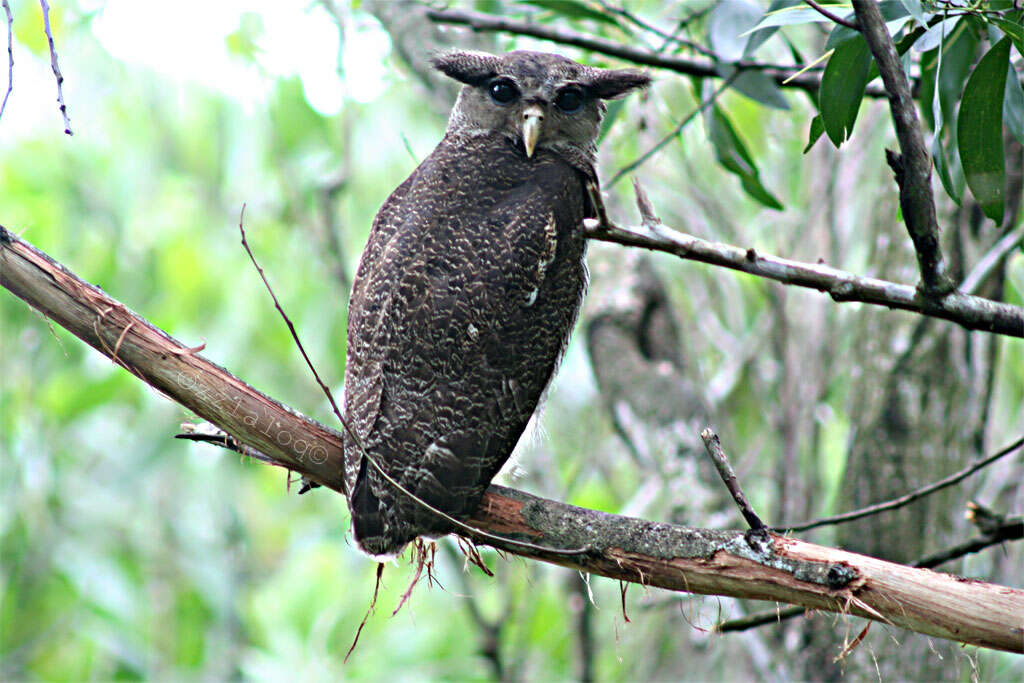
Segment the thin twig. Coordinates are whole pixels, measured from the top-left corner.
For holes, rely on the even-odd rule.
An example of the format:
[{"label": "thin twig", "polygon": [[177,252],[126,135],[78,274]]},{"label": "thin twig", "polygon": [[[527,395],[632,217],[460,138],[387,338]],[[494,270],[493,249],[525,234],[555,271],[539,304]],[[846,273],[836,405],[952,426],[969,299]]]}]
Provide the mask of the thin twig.
[{"label": "thin twig", "polygon": [[[664,42],[658,52],[663,52],[668,44],[674,43],[695,51],[709,58],[718,58],[713,51],[698,43],[682,38],[677,35],[666,32],[635,15],[623,7],[614,5],[606,0],[600,0],[602,6],[606,11],[616,14],[641,29],[662,38]],[[679,22],[676,28],[676,32],[685,27],[688,22],[685,18]]]},{"label": "thin twig", "polygon": [[728,461],[717,434],[709,428],[705,428],[700,434],[708,454],[711,458],[719,474],[751,529],[755,531],[763,530],[766,526],[753,509],[742,490],[732,467]]},{"label": "thin twig", "polygon": [[947,549],[927,555],[915,562],[914,566],[922,568],[932,568],[953,560],[1003,542],[1024,539],[1024,519],[1017,517],[1009,519],[986,535],[979,536]]},{"label": "thin twig", "polygon": [[[466,26],[475,31],[499,32],[530,36],[560,44],[573,46],[647,66],[664,69],[685,75],[717,78],[721,77],[717,70],[718,64],[712,60],[703,61],[649,50],[603,38],[588,35],[558,27],[527,22],[475,12],[449,9],[428,9],[426,17],[437,24]],[[797,88],[814,94],[820,87],[821,78],[819,74],[801,73],[799,69],[779,69],[774,66],[748,62],[741,62],[730,65],[738,69],[759,70],[771,77],[780,87]],[[865,91],[866,96],[883,97],[887,95],[883,88],[869,85]]]},{"label": "thin twig", "polygon": [[662,148],[678,136],[687,125],[716,101],[720,94],[731,85],[740,72],[735,70],[730,76],[723,81],[715,91],[708,96],[667,134],[648,150],[632,162],[628,163],[617,171],[606,184],[605,188],[609,188],[616,184],[620,179],[637,168],[648,160]]},{"label": "thin twig", "polygon": [[939,238],[939,230],[931,184],[931,161],[925,143],[907,75],[903,69],[900,57],[875,0],[853,0],[853,8],[863,35],[873,56],[889,98],[890,109],[900,149],[900,154],[886,150],[887,159],[895,174],[899,190],[900,207],[914,246],[921,274],[923,292],[930,296],[939,296],[953,291],[955,286],[946,273]]},{"label": "thin twig", "polygon": [[373,593],[368,609],[358,627],[352,643],[345,656],[343,662],[346,663],[358,644],[361,633],[365,625],[374,611],[381,583],[382,575],[385,566],[384,563],[377,563],[375,586]]},{"label": "thin twig", "polygon": [[823,16],[836,23],[851,29],[859,31],[859,26],[855,23],[841,17],[831,12],[813,0],[804,0],[806,4]]},{"label": "thin twig", "polygon": [[65,103],[62,90],[62,86],[64,79],[58,66],[58,60],[49,18],[49,6],[46,0],[40,0],[43,16],[45,33],[48,39],[52,70],[56,79],[59,108],[64,120],[65,132],[69,136],[73,135],[71,128],[71,124]]},{"label": "thin twig", "polygon": [[1017,337],[1024,337],[1024,308],[959,292],[955,292],[936,298],[923,295],[916,287],[858,275],[821,264],[811,264],[778,257],[731,245],[708,241],[671,229],[658,221],[655,225],[625,228],[610,222],[605,224],[591,219],[584,219],[585,234],[590,238],[672,254],[678,257],[724,267],[784,283],[814,289],[829,294],[837,303],[854,301],[910,311],[926,316],[948,320],[972,330],[980,330]]},{"label": "thin twig", "polygon": [[784,525],[773,527],[773,531],[788,532],[804,531],[822,526],[848,522],[902,507],[930,494],[953,485],[1008,454],[1021,448],[1024,442],[1023,436],[994,454],[981,458],[965,468],[943,479],[910,492],[897,498],[850,512],[793,525]]},{"label": "thin twig", "polygon": [[959,289],[966,293],[973,293],[988,277],[1004,257],[1024,243],[1024,225],[1021,225],[998,240],[993,246],[977,263],[961,284]]},{"label": "thin twig", "polygon": [[8,86],[1,105],[0,106],[0,118],[2,118],[9,97],[12,91],[13,85],[13,67],[14,63],[13,54],[13,17],[7,0],[2,0],[2,6],[6,15],[7,25],[7,31],[8,71]]}]

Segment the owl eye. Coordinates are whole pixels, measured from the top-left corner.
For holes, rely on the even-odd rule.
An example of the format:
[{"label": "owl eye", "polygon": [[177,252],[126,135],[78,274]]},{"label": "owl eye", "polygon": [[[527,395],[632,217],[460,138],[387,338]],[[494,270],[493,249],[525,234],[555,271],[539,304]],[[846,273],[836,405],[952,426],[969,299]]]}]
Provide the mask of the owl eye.
[{"label": "owl eye", "polygon": [[506,79],[499,79],[492,82],[489,87],[489,93],[491,98],[496,104],[503,105],[509,104],[518,98],[519,92],[515,85],[510,81]]},{"label": "owl eye", "polygon": [[583,93],[578,88],[567,88],[559,93],[555,100],[555,105],[562,111],[569,114],[576,113],[583,107],[584,101]]}]

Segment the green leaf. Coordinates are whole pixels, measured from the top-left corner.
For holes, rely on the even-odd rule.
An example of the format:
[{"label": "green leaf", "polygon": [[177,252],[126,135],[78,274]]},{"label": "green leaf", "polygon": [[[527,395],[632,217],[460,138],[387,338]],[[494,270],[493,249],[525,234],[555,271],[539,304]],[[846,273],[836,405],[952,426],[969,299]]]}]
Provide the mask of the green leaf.
[{"label": "green leaf", "polygon": [[808,23],[820,23],[829,22],[830,20],[815,10],[801,5],[797,5],[774,10],[769,9],[757,24],[747,32],[748,34],[761,29]]},{"label": "green leaf", "polygon": [[1024,26],[1019,21],[1014,21],[1003,18],[997,17],[991,20],[997,26],[1012,40],[1018,51],[1021,55],[1024,55]]},{"label": "green leaf", "polygon": [[1024,93],[1017,75],[1012,65],[1008,69],[1006,89],[1003,105],[1003,112],[1004,120],[1010,133],[1024,146]]},{"label": "green leaf", "polygon": [[607,135],[615,121],[622,112],[625,102],[624,98],[619,100],[612,100],[607,103],[607,111],[603,119],[599,134],[597,140],[598,146]]},{"label": "green leaf", "polygon": [[[937,49],[934,67],[923,72],[921,96],[922,111],[930,113],[933,130],[930,152],[936,171],[945,190],[958,206],[962,203],[963,182],[961,172],[954,176],[951,170],[943,140],[945,118],[941,93],[941,89],[935,87],[936,80],[941,81],[942,74],[949,69],[948,63],[944,66],[943,56],[946,48],[944,40],[940,42],[942,49]],[[930,109],[923,105],[930,99]]]},{"label": "green leaf", "polygon": [[572,19],[586,19],[621,27],[614,17],[584,3],[579,0],[521,0],[526,4],[549,10],[564,17]]},{"label": "green leaf", "polygon": [[967,185],[986,215],[998,223],[1002,222],[1004,209],[1005,162],[1002,141],[1002,116],[1011,41],[1005,36],[981,59],[971,75],[964,90],[957,129],[958,145]]},{"label": "green leaf", "polygon": [[926,52],[936,48],[945,40],[951,36],[956,25],[960,21],[960,17],[953,17],[939,22],[924,32],[914,43],[914,50],[918,52]]},{"label": "green leaf", "polygon": [[[762,71],[754,70],[745,70],[734,77],[730,87],[758,102],[772,108],[783,110],[789,110],[789,104],[775,80]],[[731,66],[722,65],[715,70],[725,79],[732,77],[736,70]]]},{"label": "green leaf", "polygon": [[720,60],[726,62],[735,62],[743,57],[749,40],[745,33],[758,22],[761,12],[759,7],[745,0],[721,0],[712,10],[709,18],[708,37],[710,44]]},{"label": "green leaf", "polygon": [[819,96],[819,109],[825,131],[835,146],[839,147],[851,135],[868,79],[872,58],[866,41],[862,37],[841,44],[836,48],[823,73]]},{"label": "green leaf", "polygon": [[[878,6],[889,33],[892,34],[905,23],[905,19],[908,15],[908,11],[900,0],[883,0]],[[860,32],[842,25],[836,25],[831,32],[824,47],[825,52],[836,47],[843,43],[861,37]],[[833,12],[840,16],[844,14],[840,9],[849,9],[849,6],[833,8]]]},{"label": "green leaf", "polygon": [[927,18],[924,13],[921,1],[919,0],[900,0],[902,5],[920,26],[927,26]]},{"label": "green leaf", "polygon": [[714,106],[711,112],[705,118],[709,136],[717,159],[724,168],[740,178],[743,189],[753,198],[767,207],[781,211],[783,206],[762,184],[759,178],[759,172],[752,157],[727,116],[718,106]]},{"label": "green leaf", "polygon": [[933,101],[934,91],[938,89],[944,118],[948,126],[955,127],[957,111],[965,83],[975,60],[978,44],[978,39],[974,31],[968,30],[965,24],[960,24],[951,35],[947,35],[942,45],[941,69],[938,48],[922,55],[922,77],[919,97],[926,122],[934,129],[935,125],[932,119],[932,113],[926,104]]},{"label": "green leaf", "polygon": [[812,118],[807,144],[803,150],[803,154],[807,154],[824,132],[824,126],[820,114]]},{"label": "green leaf", "polygon": [[[763,44],[779,30],[777,26],[747,32],[744,34],[749,36],[743,52],[743,57],[749,57],[753,55],[759,47]],[[774,0],[766,12],[766,15],[780,10],[799,5],[803,5],[802,0]]]}]

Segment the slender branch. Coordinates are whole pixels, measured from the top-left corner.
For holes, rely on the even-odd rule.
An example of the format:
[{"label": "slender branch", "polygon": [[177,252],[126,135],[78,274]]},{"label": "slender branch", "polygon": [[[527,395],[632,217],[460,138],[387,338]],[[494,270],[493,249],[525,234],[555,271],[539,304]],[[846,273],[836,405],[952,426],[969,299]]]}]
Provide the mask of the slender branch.
[{"label": "slender branch", "polygon": [[640,166],[648,160],[667,144],[677,137],[686,126],[716,101],[721,94],[728,88],[739,74],[739,71],[734,71],[728,78],[724,79],[722,83],[668,133],[663,137],[648,150],[642,154],[638,158],[619,169],[605,184],[606,189],[614,186],[620,179]]},{"label": "slender branch", "polygon": [[938,481],[920,488],[894,499],[845,513],[798,524],[773,527],[775,531],[789,532],[804,531],[822,526],[848,522],[903,507],[921,498],[953,485],[1008,454],[1021,449],[1024,444],[1024,435],[1012,443],[993,454],[979,459],[970,465]]},{"label": "slender branch", "polygon": [[[1002,543],[1024,539],[1024,520],[1018,517],[1003,521],[999,526],[982,535],[951,547],[919,558],[912,566],[919,568],[934,568],[951,561]],[[787,607],[782,609],[767,610],[724,622],[714,627],[716,632],[733,632],[746,630],[773,623],[779,623],[807,613],[802,607]]]},{"label": "slender branch", "polygon": [[7,0],[2,0],[2,6],[6,15],[7,25],[7,40],[8,62],[8,86],[2,102],[0,105],[0,118],[2,118],[9,97],[13,88],[13,68],[14,64],[13,51],[13,17]]},{"label": "slender branch", "polygon": [[900,204],[903,216],[914,245],[921,274],[924,292],[932,297],[952,292],[955,286],[946,273],[939,240],[939,229],[931,186],[931,160],[926,147],[907,76],[903,69],[898,52],[875,0],[853,0],[853,6],[861,31],[873,55],[889,98],[890,109],[900,148],[900,155],[887,150],[887,159],[895,174],[900,190]]},{"label": "slender branch", "polygon": [[57,100],[59,104],[59,108],[63,118],[65,127],[64,132],[69,136],[73,134],[69,117],[65,103],[62,90],[62,86],[64,79],[58,66],[58,60],[49,18],[49,6],[47,0],[40,0],[43,16],[45,33],[48,40],[51,63],[52,70],[56,79],[57,89]]},{"label": "slender branch", "polygon": [[753,509],[739,484],[734,471],[723,449],[718,435],[709,428],[705,428],[700,434],[708,454],[715,466],[718,473],[751,529],[755,531],[765,530],[766,526]]},{"label": "slender branch", "polygon": [[900,309],[951,321],[971,330],[982,330],[1017,337],[1024,337],[1024,308],[955,291],[941,297],[929,297],[911,286],[858,275],[821,264],[812,264],[782,258],[727,244],[707,241],[669,228],[655,218],[636,228],[624,228],[610,222],[604,223],[590,219],[585,220],[585,232],[589,238],[672,254],[682,258],[724,267],[784,283],[818,290],[827,293],[837,302],[860,302]]},{"label": "slender branch", "polygon": [[[978,582],[969,582],[764,532],[764,543],[751,544],[744,533],[687,528],[584,509],[492,485],[466,527],[465,538],[519,555],[614,579],[680,591],[797,603],[805,607],[861,616],[934,636],[1011,652],[1024,652],[1017,628],[1024,608],[1024,591]],[[286,466],[338,492],[343,492],[341,435],[267,397],[172,338],[0,226],[0,284],[130,372],[238,439]],[[568,555],[551,548],[584,547],[588,552]]]},{"label": "slender branch", "polygon": [[[425,15],[437,24],[466,26],[475,31],[488,32],[500,32],[534,37],[560,44],[573,46],[643,65],[692,76],[720,78],[715,60],[696,60],[676,55],[665,54],[602,38],[588,35],[558,27],[543,25],[475,12],[449,9],[429,9]],[[815,73],[800,73],[800,68],[782,69],[775,66],[748,62],[739,62],[730,65],[741,70],[759,70],[771,77],[780,87],[788,87],[816,93],[820,86],[821,76]],[[868,86],[864,94],[873,97],[884,97],[886,93],[884,89],[877,86]]]},{"label": "slender branch", "polygon": [[836,23],[851,29],[859,31],[859,26],[855,23],[841,17],[824,8],[824,7],[813,0],[804,0],[804,2],[816,11],[823,16]]},{"label": "slender branch", "polygon": [[1024,244],[1024,225],[1020,225],[1014,230],[1009,232],[999,239],[996,243],[975,265],[960,286],[960,290],[966,293],[973,293],[982,284],[1005,257],[1016,248]]},{"label": "slender branch", "polygon": [[[654,34],[663,40],[663,44],[659,52],[663,51],[668,45],[674,43],[700,53],[710,58],[716,58],[716,54],[711,50],[701,44],[682,38],[675,34],[666,32],[633,14],[623,7],[613,5],[605,0],[600,0],[602,8],[619,16],[641,29]],[[676,28],[676,33],[686,26],[688,20],[681,20]]]},{"label": "slender branch", "polygon": [[1024,518],[1016,517],[1005,521],[999,526],[987,534],[974,538],[950,548],[927,555],[915,562],[914,566],[922,568],[933,568],[945,563],[964,556],[1004,542],[1024,539]]}]

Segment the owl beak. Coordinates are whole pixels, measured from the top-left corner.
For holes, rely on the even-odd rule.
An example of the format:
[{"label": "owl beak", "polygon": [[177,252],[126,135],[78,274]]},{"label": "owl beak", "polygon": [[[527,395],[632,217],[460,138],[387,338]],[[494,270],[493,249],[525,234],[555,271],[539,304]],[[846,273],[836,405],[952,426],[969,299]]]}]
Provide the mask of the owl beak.
[{"label": "owl beak", "polygon": [[539,104],[532,104],[525,108],[523,112],[522,135],[525,152],[528,158],[532,157],[534,151],[540,136],[542,123],[544,118],[544,110]]}]

